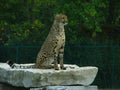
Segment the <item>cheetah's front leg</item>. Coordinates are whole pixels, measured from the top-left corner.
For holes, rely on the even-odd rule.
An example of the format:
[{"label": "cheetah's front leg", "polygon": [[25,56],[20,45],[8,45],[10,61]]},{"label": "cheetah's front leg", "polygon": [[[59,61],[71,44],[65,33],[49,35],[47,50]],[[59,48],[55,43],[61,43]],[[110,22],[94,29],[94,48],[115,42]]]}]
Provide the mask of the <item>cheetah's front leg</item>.
[{"label": "cheetah's front leg", "polygon": [[63,61],[64,53],[64,46],[62,46],[59,51],[60,63],[60,68],[64,70],[66,70],[66,67],[65,69]]},{"label": "cheetah's front leg", "polygon": [[55,70],[59,70],[57,58],[58,54],[56,48],[54,51],[54,68]]}]

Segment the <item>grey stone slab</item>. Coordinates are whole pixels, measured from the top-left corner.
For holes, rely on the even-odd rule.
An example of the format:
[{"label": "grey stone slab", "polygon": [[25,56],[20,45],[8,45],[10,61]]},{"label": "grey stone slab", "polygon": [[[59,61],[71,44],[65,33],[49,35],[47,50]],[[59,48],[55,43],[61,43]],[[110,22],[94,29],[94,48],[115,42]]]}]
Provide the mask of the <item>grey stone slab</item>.
[{"label": "grey stone slab", "polygon": [[[5,83],[7,83],[13,86],[22,87],[28,87],[26,88],[33,87],[49,86],[53,86],[70,85],[90,85],[94,80],[98,71],[98,68],[96,67],[91,66],[85,67],[79,67],[76,65],[66,65],[64,66],[68,68],[65,70],[57,70],[59,71],[52,69],[11,69],[8,65],[4,63],[0,63],[0,82]],[[23,64],[26,65],[34,65],[32,64]]]}]

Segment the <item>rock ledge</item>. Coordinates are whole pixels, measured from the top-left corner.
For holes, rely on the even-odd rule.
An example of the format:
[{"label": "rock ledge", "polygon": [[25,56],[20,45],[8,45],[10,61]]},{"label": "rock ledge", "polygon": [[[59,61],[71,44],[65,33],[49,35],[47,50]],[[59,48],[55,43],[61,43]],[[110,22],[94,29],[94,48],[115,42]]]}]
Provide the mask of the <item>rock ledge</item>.
[{"label": "rock ledge", "polygon": [[[76,65],[66,65],[64,66],[68,68],[65,70],[57,70],[59,71],[52,69],[12,69],[5,63],[0,63],[0,82],[9,84],[14,86],[27,87],[27,88],[29,87],[33,87],[50,86],[56,86],[60,85],[58,86],[65,85],[90,85],[94,80],[98,71],[98,68],[96,67],[91,66],[85,67],[79,67]],[[33,64],[23,64],[26,65],[35,65]]]}]

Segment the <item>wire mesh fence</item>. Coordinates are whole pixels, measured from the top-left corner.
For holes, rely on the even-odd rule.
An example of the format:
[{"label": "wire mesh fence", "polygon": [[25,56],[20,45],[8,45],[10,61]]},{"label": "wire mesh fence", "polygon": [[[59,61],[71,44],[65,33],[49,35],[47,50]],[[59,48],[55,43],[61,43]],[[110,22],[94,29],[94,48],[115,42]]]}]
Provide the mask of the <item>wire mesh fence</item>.
[{"label": "wire mesh fence", "polygon": [[[99,68],[99,71],[97,76],[93,84],[95,84],[102,88],[119,88],[120,80],[120,54],[120,46],[86,46],[74,45],[70,45],[65,47],[64,62],[64,63],[71,64],[76,64],[80,66],[80,67],[85,66],[95,66]],[[7,60],[11,60],[17,63],[34,63],[36,59],[37,53],[39,52],[40,48],[40,46],[1,46],[0,49],[0,62],[6,62]]]}]

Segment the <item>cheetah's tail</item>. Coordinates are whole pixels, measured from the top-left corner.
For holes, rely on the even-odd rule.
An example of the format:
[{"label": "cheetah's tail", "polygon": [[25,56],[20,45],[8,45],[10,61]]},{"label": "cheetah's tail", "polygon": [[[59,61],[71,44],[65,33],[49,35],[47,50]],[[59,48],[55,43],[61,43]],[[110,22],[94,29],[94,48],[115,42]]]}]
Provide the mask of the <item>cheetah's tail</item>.
[{"label": "cheetah's tail", "polygon": [[28,65],[24,64],[20,64],[14,63],[14,62],[9,60],[9,61],[6,62],[11,68],[16,69],[28,69],[35,68],[35,64],[26,64]]}]

